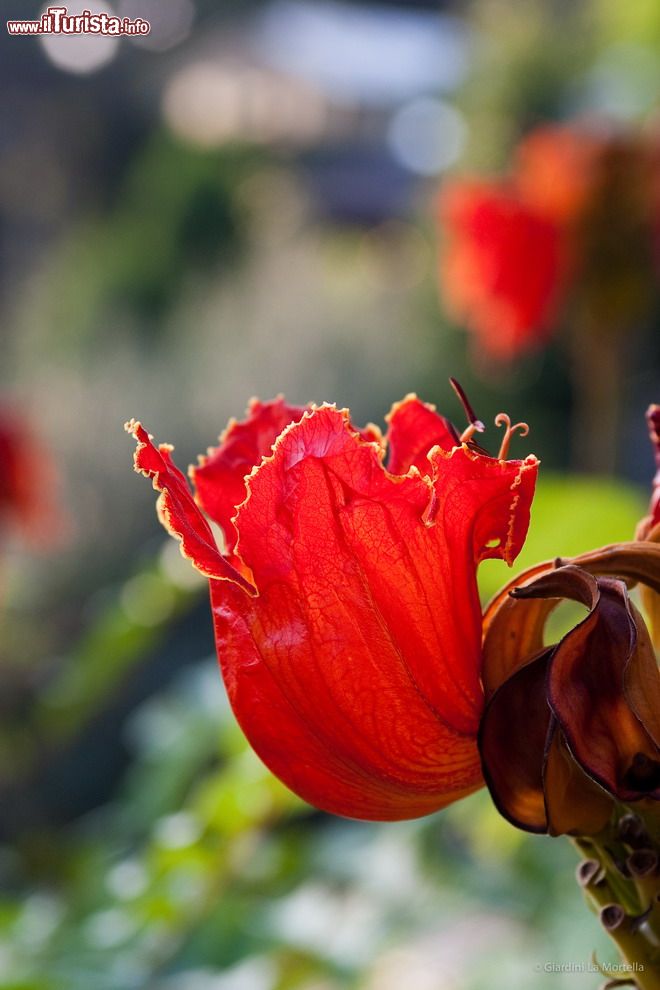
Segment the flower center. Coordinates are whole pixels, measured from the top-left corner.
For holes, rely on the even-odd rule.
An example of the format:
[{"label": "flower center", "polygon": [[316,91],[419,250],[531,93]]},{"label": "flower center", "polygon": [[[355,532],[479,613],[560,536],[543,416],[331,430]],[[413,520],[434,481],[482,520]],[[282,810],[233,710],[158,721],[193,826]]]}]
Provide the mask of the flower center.
[{"label": "flower center", "polygon": [[[485,425],[477,416],[463,388],[457,380],[450,377],[449,381],[462,406],[469,424],[460,435],[459,440],[460,444],[466,444],[473,440],[475,433],[484,433]],[[527,436],[529,432],[529,427],[527,423],[519,422],[512,425],[509,415],[502,412],[497,414],[494,421],[497,427],[504,426],[505,431],[497,458],[499,460],[507,460],[511,439],[515,433],[519,432],[522,437]]]}]

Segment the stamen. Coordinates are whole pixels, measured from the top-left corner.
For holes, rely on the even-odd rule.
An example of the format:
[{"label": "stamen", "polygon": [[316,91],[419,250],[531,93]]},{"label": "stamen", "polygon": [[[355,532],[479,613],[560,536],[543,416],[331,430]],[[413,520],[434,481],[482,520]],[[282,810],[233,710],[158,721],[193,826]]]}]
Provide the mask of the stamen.
[{"label": "stamen", "polygon": [[469,424],[459,438],[460,443],[468,443],[476,432],[481,433],[485,431],[485,426],[482,421],[478,419],[469,401],[465,392],[459,382],[451,376],[449,381],[462,406]]},{"label": "stamen", "polygon": [[477,422],[470,423],[460,436],[459,441],[461,444],[469,442],[476,432],[484,432],[485,428],[484,424],[480,421],[475,421]]},{"label": "stamen", "polygon": [[464,390],[458,381],[454,378],[450,376],[449,381],[463,408],[469,423],[477,421],[477,417]]},{"label": "stamen", "polygon": [[516,423],[512,425],[510,418],[507,413],[498,413],[494,420],[496,427],[504,426],[505,430],[498,456],[498,460],[506,460],[508,456],[510,443],[513,435],[518,431],[521,437],[527,436],[529,432],[529,425],[523,422]]}]

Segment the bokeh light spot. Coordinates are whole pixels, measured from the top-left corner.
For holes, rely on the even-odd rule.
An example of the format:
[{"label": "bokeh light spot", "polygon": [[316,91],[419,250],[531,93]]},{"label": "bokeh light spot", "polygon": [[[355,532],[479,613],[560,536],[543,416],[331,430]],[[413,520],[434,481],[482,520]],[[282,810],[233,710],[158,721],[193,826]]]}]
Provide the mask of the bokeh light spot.
[{"label": "bokeh light spot", "polygon": [[424,97],[410,101],[398,110],[393,117],[388,128],[387,139],[390,150],[397,162],[416,174],[427,176],[435,175],[446,169],[458,159],[465,145],[466,126],[462,115],[446,101],[428,97]]},{"label": "bokeh light spot", "polygon": [[191,0],[168,0],[167,4],[159,0],[120,0],[118,8],[119,15],[134,20],[141,18],[149,22],[151,29],[148,35],[128,35],[126,39],[137,46],[157,51],[165,51],[182,42],[190,33],[195,16],[195,7]]},{"label": "bokeh light spot", "polygon": [[[120,41],[119,37],[99,34],[44,34],[39,37],[39,41],[50,61],[59,68],[72,73],[85,74],[97,71],[109,63],[116,55]],[[67,15],[81,14],[86,11],[93,15],[104,13],[111,15],[115,13],[108,3],[101,3],[96,0],[85,0],[79,2],[67,3]],[[45,5],[40,12],[39,16],[47,10],[49,5]]]}]

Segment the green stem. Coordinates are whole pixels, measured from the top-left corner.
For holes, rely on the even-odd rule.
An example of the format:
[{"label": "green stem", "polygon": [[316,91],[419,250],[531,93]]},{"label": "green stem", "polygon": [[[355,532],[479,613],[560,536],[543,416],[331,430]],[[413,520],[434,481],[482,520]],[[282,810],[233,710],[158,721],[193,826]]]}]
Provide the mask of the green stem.
[{"label": "green stem", "polygon": [[578,868],[577,877],[587,899],[599,916],[602,925],[618,949],[623,961],[629,968],[629,972],[621,974],[640,990],[660,990],[660,870],[656,869],[659,854],[654,842],[640,824],[641,835],[637,838],[629,832],[624,836],[619,824],[627,818],[629,826],[632,815],[627,814],[614,826],[610,826],[596,837],[573,839],[573,843],[581,855],[586,857]]}]

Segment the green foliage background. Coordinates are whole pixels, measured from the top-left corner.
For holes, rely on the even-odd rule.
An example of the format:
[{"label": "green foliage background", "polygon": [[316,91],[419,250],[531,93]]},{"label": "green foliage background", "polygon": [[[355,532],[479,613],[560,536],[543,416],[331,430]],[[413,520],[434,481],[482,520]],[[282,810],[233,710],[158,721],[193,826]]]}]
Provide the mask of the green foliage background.
[{"label": "green foliage background", "polygon": [[[484,791],[438,814],[416,822],[378,825],[346,821],[315,813],[287,792],[248,749],[227,707],[214,657],[200,657],[163,692],[157,692],[136,710],[124,730],[132,761],[113,801],[63,830],[25,835],[14,850],[5,849],[3,867],[10,881],[1,901],[3,990],[127,990],[142,987],[183,990],[283,990],[351,987],[378,990],[404,985],[411,966],[422,973],[419,986],[506,987],[532,984],[541,988],[592,986],[598,975],[589,970],[592,949],[603,962],[617,960],[595,920],[590,923],[573,877],[576,855],[565,841],[526,836],[501,820]],[[184,567],[167,549],[116,589],[72,658],[41,698],[30,730],[58,742],[96,712],[141,663],[150,643],[166,635],[172,622],[199,603],[205,592],[180,586]],[[541,481],[521,566],[560,553],[569,555],[630,534],[644,507],[640,491],[618,484],[552,476]],[[161,620],[143,626],[147,598],[125,609],[137,593],[160,604]],[[503,577],[487,564],[482,589],[489,595]],[[564,964],[573,967],[568,974],[543,970]]]},{"label": "green foliage background", "polygon": [[[514,569],[631,537],[645,507],[652,464],[642,424],[644,405],[660,392],[657,325],[635,349],[633,370],[625,382],[621,480],[583,477],[571,459],[571,395],[561,340],[509,370],[474,371],[464,329],[451,324],[437,301],[434,180],[418,182],[408,212],[368,226],[325,217],[312,196],[309,162],[288,148],[234,144],[210,150],[191,147],[169,133],[152,101],[161,73],[177,70],[177,59],[137,53],[95,79],[72,80],[46,73],[39,50],[22,47],[3,65],[21,153],[0,175],[12,264],[2,254],[0,384],[26,407],[58,462],[70,528],[62,546],[41,557],[14,543],[3,547],[0,628],[0,989],[7,990],[491,990],[592,988],[601,980],[590,959],[616,959],[572,880],[576,856],[566,841],[525,836],[500,819],[483,791],[439,814],[416,822],[378,825],[339,820],[316,812],[289,794],[252,755],[229,712],[213,649],[206,588],[156,524],[151,486],[130,475],[130,448],[120,424],[135,413],[160,440],[174,440],[182,467],[204,449],[253,393],[350,405],[356,422],[380,421],[393,401],[412,389],[456,418],[446,378],[458,376],[485,422],[502,409],[532,426],[529,439],[514,439],[516,455],[532,449],[543,461],[529,536]],[[533,124],[581,113],[596,87],[604,109],[635,125],[657,110],[660,21],[658,3],[475,0],[448,8],[475,32],[471,72],[455,100],[469,126],[469,142],[457,170],[500,170],[520,134]],[[242,12],[240,4],[215,4],[199,2],[195,43]],[[486,562],[479,574],[484,601],[511,575],[502,563]],[[41,181],[20,185],[30,162]]]}]

